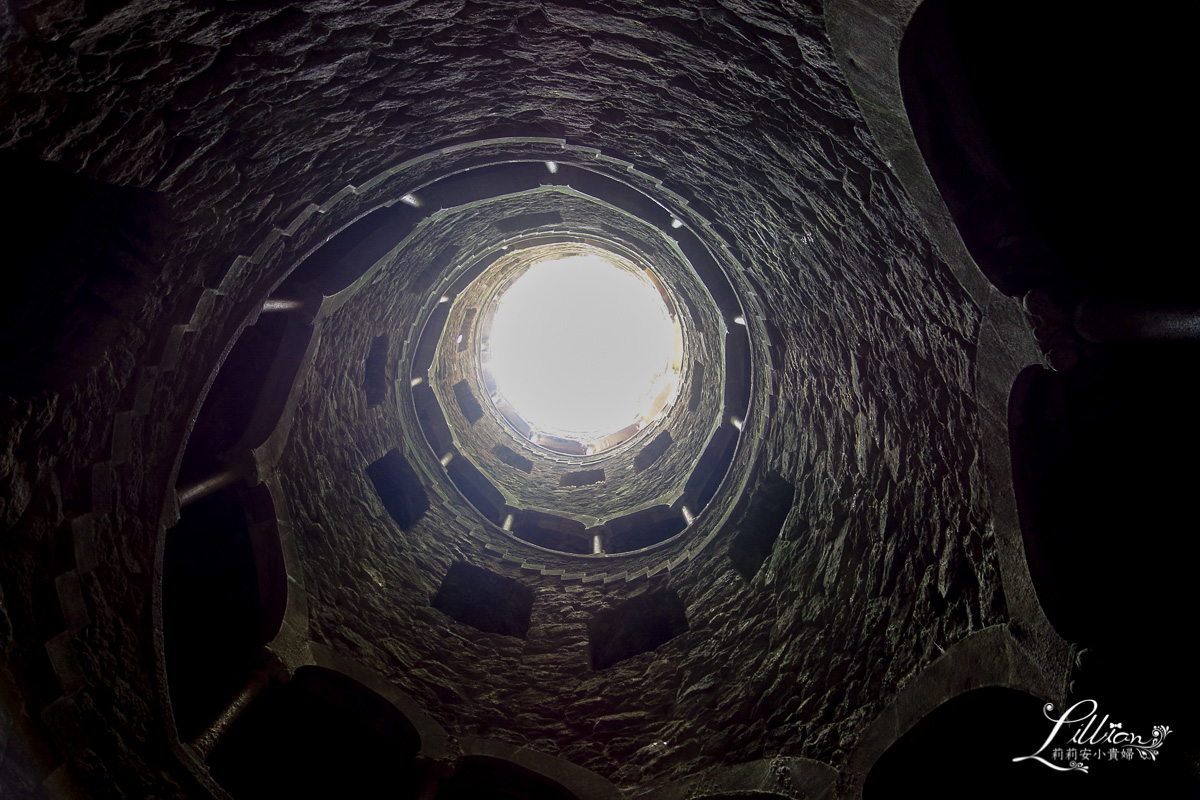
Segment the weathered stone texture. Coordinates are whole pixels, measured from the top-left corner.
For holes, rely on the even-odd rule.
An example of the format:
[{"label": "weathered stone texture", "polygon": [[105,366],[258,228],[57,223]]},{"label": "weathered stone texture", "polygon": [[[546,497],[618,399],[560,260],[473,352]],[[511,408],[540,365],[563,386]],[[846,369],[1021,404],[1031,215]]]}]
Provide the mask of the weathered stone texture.
[{"label": "weathered stone texture", "polygon": [[[803,4],[428,2],[213,3],[160,1],[119,4],[17,3],[0,10],[0,146],[106,183],[153,191],[163,205],[144,283],[113,298],[122,331],[61,390],[3,399],[0,492],[0,653],[44,725],[54,753],[86,785],[129,797],[176,796],[199,790],[167,752],[154,618],[159,537],[172,518],[172,478],[207,383],[249,314],[307,253],[365,209],[349,204],[253,254],[308,207],[403,160],[447,145],[503,135],[559,137],[628,160],[688,200],[726,242],[744,271],[732,278],[754,318],[770,318],[780,365],[760,364],[751,413],[762,431],[756,464],[741,456],[733,469],[753,476],[747,495],[772,471],[796,486],[795,506],[768,559],[748,583],[729,560],[732,525],[698,553],[649,579],[583,581],[499,560],[475,528],[484,524],[428,469],[431,509],[402,533],[374,496],[364,468],[397,446],[415,464],[425,443],[394,411],[369,412],[358,365],[396,314],[416,314],[426,298],[362,292],[326,325],[317,366],[307,377],[281,473],[303,560],[313,639],[369,666],[403,689],[454,735],[485,736],[561,756],[628,787],[657,785],[707,766],[786,754],[839,763],[896,688],[970,631],[1005,620],[979,473],[972,378],[978,311],[943,265],[869,137],[823,35],[820,6]],[[527,639],[504,637],[452,622],[429,604],[454,561],[480,565],[530,586],[535,596]],[[679,592],[690,629],[657,648],[597,672],[589,669],[587,621],[600,611],[663,585]],[[65,630],[54,579],[74,569],[89,621],[52,665],[43,644]],[[570,557],[538,554],[539,564],[571,574]],[[461,228],[464,248],[490,230]],[[27,769],[16,776],[23,788],[44,779]],[[114,440],[113,415],[126,415]]]}]

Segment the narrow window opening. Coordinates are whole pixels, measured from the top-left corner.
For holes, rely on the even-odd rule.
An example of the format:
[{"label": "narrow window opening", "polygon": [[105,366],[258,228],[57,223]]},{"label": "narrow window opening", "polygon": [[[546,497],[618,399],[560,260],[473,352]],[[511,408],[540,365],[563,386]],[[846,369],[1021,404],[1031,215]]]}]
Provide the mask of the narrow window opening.
[{"label": "narrow window opening", "polygon": [[474,395],[469,384],[466,380],[461,380],[453,388],[455,398],[459,408],[468,423],[474,425],[483,415],[483,410],[478,400]]},{"label": "narrow window opening", "polygon": [[745,579],[751,580],[771,554],[792,507],[795,496],[795,486],[777,474],[772,473],[752,495],[743,514],[735,525],[736,532],[730,547],[729,554],[734,566]]},{"label": "narrow window opening", "polygon": [[685,605],[676,592],[669,587],[637,596],[616,607],[599,612],[589,623],[588,628],[591,647],[593,669],[600,670],[643,653],[654,650],[688,630]]},{"label": "narrow window opening", "polygon": [[485,632],[524,638],[529,628],[534,595],[531,588],[515,580],[463,562],[455,562],[447,574],[432,605],[457,621]]},{"label": "narrow window opening", "polygon": [[365,362],[364,388],[368,405],[372,407],[383,402],[387,394],[387,384],[386,369],[389,338],[387,334],[382,334],[373,340]]},{"label": "narrow window opening", "polygon": [[668,431],[663,431],[634,457],[634,468],[637,473],[643,471],[665,454],[673,442],[671,435]]},{"label": "narrow window opening", "polygon": [[397,450],[392,450],[382,458],[368,466],[366,471],[384,507],[402,530],[410,530],[429,508],[429,501],[424,488],[415,470]]},{"label": "narrow window opening", "polygon": [[493,453],[502,463],[515,468],[527,474],[531,473],[533,468],[533,460],[521,455],[510,448],[502,444],[497,444],[493,449]]},{"label": "narrow window opening", "polygon": [[474,323],[476,315],[478,310],[474,308],[467,310],[464,315],[462,324],[458,335],[456,341],[459,350],[465,350],[469,345],[469,336],[470,330]]},{"label": "narrow window opening", "polygon": [[591,485],[605,481],[605,471],[602,469],[594,469],[567,473],[562,475],[560,479],[560,485],[577,487]]}]

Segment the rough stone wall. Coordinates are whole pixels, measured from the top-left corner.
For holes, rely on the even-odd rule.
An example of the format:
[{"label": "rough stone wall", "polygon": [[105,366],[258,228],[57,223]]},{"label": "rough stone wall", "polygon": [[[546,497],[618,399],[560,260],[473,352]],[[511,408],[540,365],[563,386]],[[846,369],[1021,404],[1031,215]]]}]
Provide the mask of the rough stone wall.
[{"label": "rough stone wall", "polygon": [[[854,348],[812,328],[812,342],[790,334],[781,344],[787,356],[816,366],[781,393],[782,375],[770,395],[792,407],[774,409],[762,458],[798,484],[797,504],[769,563],[750,584],[736,574],[727,552],[736,524],[691,563],[658,578],[603,584],[546,576],[499,561],[483,547],[486,526],[442,482],[442,499],[415,528],[403,534],[390,523],[361,475],[364,465],[402,440],[420,460],[425,443],[400,428],[395,417],[365,410],[357,371],[343,368],[362,359],[395,294],[365,291],[331,322],[282,468],[288,495],[299,499],[293,515],[304,555],[315,637],[379,671],[414,696],[454,734],[495,737],[561,756],[634,787],[680,777],[715,762],[737,763],[784,752],[836,763],[899,684],[968,632],[1004,619],[983,513],[970,507],[979,479],[963,449],[971,443],[969,363],[920,328],[902,334],[897,325],[861,323],[840,327]],[[663,582],[678,590],[688,605],[691,630],[661,648],[596,673],[588,667],[586,623],[594,614]],[[525,641],[479,633],[430,609],[429,600],[452,562],[464,558],[535,587],[534,623]],[[928,384],[936,403],[905,389]],[[908,441],[905,427],[914,424],[925,441]],[[837,402],[824,399],[815,387],[824,383]],[[847,303],[845,293],[825,303]]]},{"label": "rough stone wall", "polygon": [[[442,405],[462,451],[470,458],[490,457],[494,441],[522,450],[533,462],[529,473],[494,467],[488,471],[493,481],[515,504],[582,519],[604,520],[660,503],[675,502],[720,413],[724,329],[715,307],[702,296],[704,289],[693,273],[688,281],[678,275],[686,269],[679,254],[656,242],[657,249],[645,248],[644,256],[652,261],[678,293],[686,293],[697,313],[684,318],[691,329],[689,361],[683,375],[677,414],[672,412],[643,437],[665,430],[673,434],[674,448],[650,469],[636,472],[632,461],[641,448],[627,446],[589,458],[564,458],[515,439],[491,409],[474,423],[468,422],[452,398],[450,387],[464,379],[477,384],[474,349],[448,356],[464,317],[463,307],[481,306],[489,297],[479,295],[488,290],[474,285],[460,297],[446,325],[439,365],[431,373],[431,380],[442,385]],[[642,233],[640,241],[652,241],[635,221],[607,207],[556,193],[541,193],[522,202],[519,208],[546,206],[560,211],[564,227],[577,233],[603,234],[605,228]],[[400,275],[372,290],[394,296],[404,274],[418,269],[424,257],[419,247],[391,269]],[[592,466],[605,469],[605,481],[571,488],[558,485],[562,474]],[[441,237],[459,248],[459,258],[470,261],[470,245],[464,242],[463,229],[472,230],[470,219],[456,219]],[[693,402],[690,383],[692,360],[708,365],[708,381]],[[504,215],[511,202],[498,202],[474,211],[483,221]],[[412,323],[404,314],[393,311],[382,316],[388,329],[407,330]],[[481,405],[489,402],[477,385],[474,393]],[[682,409],[694,402],[698,410],[683,416]],[[440,293],[431,288],[426,293],[426,303]],[[478,347],[478,341],[467,337],[468,348]],[[370,301],[356,298],[355,305],[368,305]],[[621,310],[612,309],[619,324]]]},{"label": "rough stone wall", "polygon": [[[233,265],[300,209],[413,154],[492,135],[553,135],[630,159],[691,201],[725,237],[747,272],[735,278],[777,330],[782,358],[755,413],[768,414],[761,462],[797,484],[796,506],[771,559],[749,584],[736,574],[725,552],[730,530],[693,561],[663,577],[687,602],[692,630],[654,651],[595,674],[587,669],[585,619],[651,582],[594,586],[495,567],[535,586],[534,625],[523,642],[452,626],[427,604],[452,559],[488,557],[462,533],[470,518],[437,505],[424,526],[399,539],[372,499],[361,468],[390,447],[378,432],[348,441],[297,436],[293,458],[309,458],[323,491],[293,492],[312,595],[314,637],[365,661],[409,691],[452,732],[485,734],[560,754],[628,786],[658,783],[704,765],[784,752],[837,762],[903,679],[971,630],[1002,619],[975,457],[971,375],[977,313],[940,262],[872,143],[838,74],[816,5],[753,3],[590,4],[429,2],[201,3],[161,1],[118,4],[14,3],[0,9],[0,147],[103,181],[158,193],[172,237],[148,263],[149,285],[126,299],[123,333],[62,392],[30,392],[4,400],[1,652],[33,722],[55,742],[43,764],[69,760],[76,780],[136,797],[187,791],[189,778],[169,760],[161,733],[169,728],[155,673],[154,583],[163,503],[198,397],[250,308],[284,277],[316,235],[300,232],[283,255],[236,270]],[[360,380],[320,384],[327,419],[359,402]],[[85,625],[65,618],[59,576],[76,578]],[[347,363],[363,359],[371,339],[345,341]],[[45,646],[66,630],[71,647]]]}]

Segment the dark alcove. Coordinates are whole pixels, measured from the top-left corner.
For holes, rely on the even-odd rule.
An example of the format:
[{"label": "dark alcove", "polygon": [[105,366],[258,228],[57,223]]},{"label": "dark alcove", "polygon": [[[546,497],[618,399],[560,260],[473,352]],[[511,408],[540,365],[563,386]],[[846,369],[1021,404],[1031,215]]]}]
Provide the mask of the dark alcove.
[{"label": "dark alcove", "polygon": [[531,588],[515,580],[463,562],[455,562],[447,574],[433,602],[434,607],[456,620],[485,632],[524,638],[529,628],[534,595]]},{"label": "dark alcove", "polygon": [[422,780],[414,761],[421,744],[417,732],[404,715],[379,695],[339,673],[317,667],[301,667],[286,685],[268,687],[232,726],[214,750],[209,760],[212,776],[237,800],[277,797],[348,798],[384,797],[416,798]]},{"label": "dark alcove", "polygon": [[770,555],[790,511],[795,497],[795,486],[777,474],[770,474],[753,494],[743,515],[737,525],[737,532],[730,546],[729,554],[734,566],[745,579],[751,579]]},{"label": "dark alcove", "polygon": [[176,726],[181,739],[189,742],[217,717],[244,684],[256,663],[259,646],[266,642],[260,618],[260,588],[251,533],[238,489],[229,487],[194,503],[182,510],[179,522],[166,532],[163,569],[163,634],[168,683]]},{"label": "dark alcove", "polygon": [[429,510],[429,500],[419,477],[407,460],[396,450],[391,450],[383,457],[367,467],[366,471],[383,505],[402,530],[409,530]]},{"label": "dark alcove", "polygon": [[598,612],[588,624],[593,669],[600,670],[632,657],[655,649],[688,630],[685,606],[675,591],[668,587],[642,594],[612,608]]}]

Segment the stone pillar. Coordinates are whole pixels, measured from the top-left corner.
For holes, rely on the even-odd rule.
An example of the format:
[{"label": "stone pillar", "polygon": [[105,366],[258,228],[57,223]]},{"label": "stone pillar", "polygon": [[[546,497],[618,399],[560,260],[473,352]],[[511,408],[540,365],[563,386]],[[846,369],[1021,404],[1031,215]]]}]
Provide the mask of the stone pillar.
[{"label": "stone pillar", "polygon": [[192,748],[202,760],[206,760],[218,742],[245,710],[262,692],[270,684],[270,675],[265,670],[256,670],[251,673],[247,682],[230,703],[206,729],[198,735],[191,744]]}]

